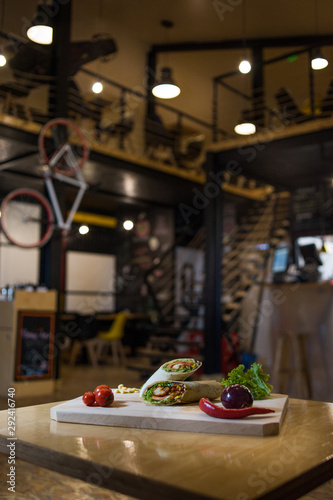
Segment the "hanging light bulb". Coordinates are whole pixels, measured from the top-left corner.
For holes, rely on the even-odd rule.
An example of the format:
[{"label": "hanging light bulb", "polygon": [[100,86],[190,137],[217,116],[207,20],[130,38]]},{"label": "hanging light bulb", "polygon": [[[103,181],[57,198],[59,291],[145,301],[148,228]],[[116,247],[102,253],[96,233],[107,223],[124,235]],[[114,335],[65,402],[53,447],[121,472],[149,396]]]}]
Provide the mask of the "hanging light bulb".
[{"label": "hanging light bulb", "polygon": [[[161,72],[160,77],[155,83],[152,90],[152,94],[156,97],[163,99],[171,99],[176,97],[180,94],[181,90],[178,86],[174,81],[172,77],[172,70],[167,64],[161,68]],[[168,39],[169,31],[174,25],[173,21],[167,20],[161,20],[161,26],[165,29],[166,39],[166,43],[168,43]]]},{"label": "hanging light bulb", "polygon": [[177,97],[181,91],[179,87],[175,83],[172,78],[171,71],[170,67],[165,67],[161,69],[161,77],[156,83],[152,90],[153,96],[164,99],[168,99]]},{"label": "hanging light bulb", "polygon": [[246,74],[250,72],[251,70],[251,64],[249,60],[247,59],[246,54],[246,0],[243,0],[242,11],[242,28],[243,50],[243,56],[242,60],[239,65],[239,70],[242,74]]},{"label": "hanging light bulb", "polygon": [[100,81],[96,81],[93,85],[92,87],[92,91],[97,94],[101,93],[103,89],[103,85]]},{"label": "hanging light bulb", "polygon": [[[4,22],[5,14],[5,0],[2,0],[1,5],[1,20],[0,29],[2,33],[3,31]],[[6,65],[6,58],[4,55],[2,50],[0,50],[0,67],[2,67]]]},{"label": "hanging light bulb", "polygon": [[251,68],[251,63],[247,59],[243,59],[240,63],[239,66],[239,70],[242,74],[246,74],[250,72],[252,67]]},{"label": "hanging light bulb", "polygon": [[123,222],[123,226],[125,230],[132,230],[134,226],[134,225],[133,221],[129,220],[127,220]]},{"label": "hanging light bulb", "polygon": [[46,10],[47,6],[45,3],[38,3],[37,10],[32,22],[32,24],[27,30],[27,35],[30,40],[36,43],[46,45],[50,45],[53,40],[53,30],[51,20],[49,15]]},{"label": "hanging light bulb", "polygon": [[85,225],[83,225],[79,227],[79,233],[82,235],[84,235],[88,233],[89,231],[89,227]]},{"label": "hanging light bulb", "polygon": [[311,66],[313,70],[318,70],[323,69],[328,66],[328,60],[324,57],[323,57],[319,48],[312,51]]},{"label": "hanging light bulb", "polygon": [[[314,70],[320,70],[326,68],[328,64],[328,60],[322,56],[321,51],[319,47],[316,47],[312,49],[311,54],[311,68]],[[316,36],[318,33],[318,4],[317,0],[314,0],[314,14],[315,32]]]}]

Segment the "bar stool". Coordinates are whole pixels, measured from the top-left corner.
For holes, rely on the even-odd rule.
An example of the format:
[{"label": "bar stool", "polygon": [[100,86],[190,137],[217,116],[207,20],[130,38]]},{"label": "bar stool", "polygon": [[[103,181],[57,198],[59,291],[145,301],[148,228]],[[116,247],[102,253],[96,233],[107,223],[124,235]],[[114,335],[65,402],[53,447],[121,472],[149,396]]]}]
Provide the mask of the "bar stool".
[{"label": "bar stool", "polygon": [[309,333],[305,332],[290,331],[278,331],[277,344],[274,359],[272,374],[273,382],[277,390],[276,392],[285,393],[286,389],[286,379],[288,375],[294,376],[296,382],[297,396],[300,397],[304,394],[304,386],[305,386],[308,398],[311,399],[312,392],[311,387],[311,380],[306,351],[306,341]]}]

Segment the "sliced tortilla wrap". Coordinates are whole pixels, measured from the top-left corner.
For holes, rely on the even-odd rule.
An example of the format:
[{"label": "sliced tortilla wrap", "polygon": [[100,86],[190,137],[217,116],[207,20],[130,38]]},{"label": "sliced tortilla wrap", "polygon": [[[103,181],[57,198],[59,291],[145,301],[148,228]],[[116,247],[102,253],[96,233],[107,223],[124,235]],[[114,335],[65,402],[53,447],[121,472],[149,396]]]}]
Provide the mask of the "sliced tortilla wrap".
[{"label": "sliced tortilla wrap", "polygon": [[140,391],[140,395],[141,397],[145,389],[153,383],[160,380],[176,380],[180,381],[188,378],[197,370],[202,366],[202,362],[196,360],[192,358],[176,358],[161,365],[150,377],[143,385]]},{"label": "sliced tortilla wrap", "polygon": [[147,405],[160,406],[172,405],[182,403],[187,403],[196,402],[203,398],[207,398],[212,400],[220,397],[223,389],[221,383],[216,381],[202,381],[198,382],[164,380],[154,382],[148,386],[146,388],[140,396],[143,403]]}]

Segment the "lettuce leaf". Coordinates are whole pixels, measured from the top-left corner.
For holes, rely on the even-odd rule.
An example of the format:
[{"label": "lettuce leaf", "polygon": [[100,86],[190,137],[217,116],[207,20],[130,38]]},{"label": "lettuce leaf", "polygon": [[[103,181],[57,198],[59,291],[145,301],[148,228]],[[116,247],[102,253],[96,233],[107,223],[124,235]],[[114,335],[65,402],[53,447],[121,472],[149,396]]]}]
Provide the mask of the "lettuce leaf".
[{"label": "lettuce leaf", "polygon": [[245,366],[241,364],[230,372],[227,379],[223,379],[221,383],[224,387],[234,384],[240,384],[246,386],[251,392],[253,396],[254,400],[264,399],[268,398],[273,388],[268,382],[270,375],[263,372],[262,364],[254,362],[248,370],[244,372]]}]

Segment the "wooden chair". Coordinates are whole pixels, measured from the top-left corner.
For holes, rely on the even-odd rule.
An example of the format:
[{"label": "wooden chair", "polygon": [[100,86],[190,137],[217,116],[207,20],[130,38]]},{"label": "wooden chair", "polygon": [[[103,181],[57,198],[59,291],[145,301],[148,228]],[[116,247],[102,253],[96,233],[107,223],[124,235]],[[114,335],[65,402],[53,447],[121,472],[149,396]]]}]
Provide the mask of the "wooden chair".
[{"label": "wooden chair", "polygon": [[127,316],[126,312],[118,312],[108,331],[103,332],[99,332],[96,340],[97,340],[96,356],[98,361],[100,361],[110,348],[112,352],[113,362],[115,365],[119,364],[119,358],[124,363],[126,359],[124,348],[122,344],[122,340],[124,335],[125,325],[127,320]]}]

